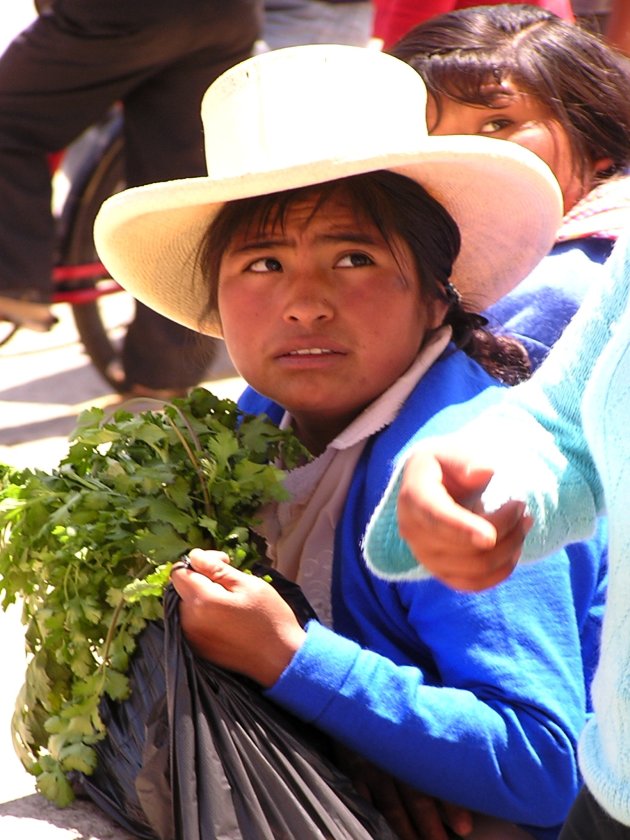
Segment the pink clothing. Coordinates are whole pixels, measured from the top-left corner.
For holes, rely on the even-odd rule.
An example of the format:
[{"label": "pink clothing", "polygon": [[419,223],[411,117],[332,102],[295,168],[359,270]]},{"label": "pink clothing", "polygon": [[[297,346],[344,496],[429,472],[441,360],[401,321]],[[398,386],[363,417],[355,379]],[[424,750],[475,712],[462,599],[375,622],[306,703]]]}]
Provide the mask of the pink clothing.
[{"label": "pink clothing", "polygon": [[630,221],[630,175],[607,179],[594,188],[565,215],[557,237],[557,242],[562,242],[589,237],[593,237],[613,240],[618,238],[628,228]]},{"label": "pink clothing", "polygon": [[[374,37],[383,39],[385,50],[395,43],[414,26],[431,18],[450,11],[481,5],[496,5],[506,0],[374,0],[375,12],[373,30]],[[570,0],[527,0],[529,4],[549,10],[565,20],[575,21]]]}]

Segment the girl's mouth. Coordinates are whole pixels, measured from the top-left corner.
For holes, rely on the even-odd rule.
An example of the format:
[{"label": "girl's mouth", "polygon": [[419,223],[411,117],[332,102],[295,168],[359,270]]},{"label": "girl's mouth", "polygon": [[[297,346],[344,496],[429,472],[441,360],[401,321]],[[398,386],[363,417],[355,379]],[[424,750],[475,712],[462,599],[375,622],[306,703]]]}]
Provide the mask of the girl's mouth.
[{"label": "girl's mouth", "polygon": [[335,351],[325,348],[312,347],[314,348],[309,348],[299,349],[290,351],[285,355],[292,356],[324,355],[333,355]]}]

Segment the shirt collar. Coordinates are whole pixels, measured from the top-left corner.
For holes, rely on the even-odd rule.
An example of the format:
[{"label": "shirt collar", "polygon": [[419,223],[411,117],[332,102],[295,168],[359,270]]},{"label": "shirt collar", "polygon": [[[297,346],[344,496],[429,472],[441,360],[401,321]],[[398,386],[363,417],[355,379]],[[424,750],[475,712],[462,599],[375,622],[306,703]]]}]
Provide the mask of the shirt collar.
[{"label": "shirt collar", "polygon": [[[411,392],[422,377],[439,357],[447,346],[452,336],[451,326],[443,326],[434,332],[425,342],[411,366],[385,391],[371,403],[335,438],[329,444],[327,449],[344,450],[364,441],[392,423]],[[289,428],[291,421],[291,416],[285,411],[280,428]]]}]

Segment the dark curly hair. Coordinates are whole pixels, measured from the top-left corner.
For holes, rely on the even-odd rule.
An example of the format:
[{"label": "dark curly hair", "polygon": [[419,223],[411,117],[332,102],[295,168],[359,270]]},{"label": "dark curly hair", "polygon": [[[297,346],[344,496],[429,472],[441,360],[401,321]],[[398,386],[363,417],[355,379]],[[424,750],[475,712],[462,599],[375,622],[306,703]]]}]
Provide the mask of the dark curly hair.
[{"label": "dark curly hair", "polygon": [[503,4],[462,9],[437,16],[413,28],[387,51],[417,69],[435,99],[439,115],[441,98],[446,97],[465,103],[493,107],[493,93],[488,91],[488,82],[499,84],[506,79],[541,102],[565,130],[578,165],[583,169],[603,158],[610,158],[612,165],[597,177],[602,179],[625,171],[630,164],[630,60],[593,32],[559,18],[551,12],[526,4]]}]

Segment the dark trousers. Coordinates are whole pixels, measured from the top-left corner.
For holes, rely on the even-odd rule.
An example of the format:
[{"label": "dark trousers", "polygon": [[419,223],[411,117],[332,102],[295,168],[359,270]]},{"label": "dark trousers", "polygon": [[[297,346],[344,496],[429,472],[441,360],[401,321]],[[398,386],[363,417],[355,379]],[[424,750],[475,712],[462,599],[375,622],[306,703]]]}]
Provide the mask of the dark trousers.
[{"label": "dark trousers", "polygon": [[[206,174],[200,113],[201,97],[210,83],[228,67],[248,57],[260,31],[262,0],[52,0],[44,14],[10,45],[0,61],[0,291],[43,300],[49,299],[53,244],[53,222],[50,211],[51,189],[46,153],[62,149],[117,102],[124,103],[127,179],[129,186]],[[199,381],[207,367],[209,339],[198,341],[196,335],[140,306],[123,350],[129,380],[155,388],[186,387]]]},{"label": "dark trousers", "polygon": [[630,840],[630,826],[623,825],[612,818],[601,808],[587,788],[583,787],[577,797],[560,834],[559,840]]}]

